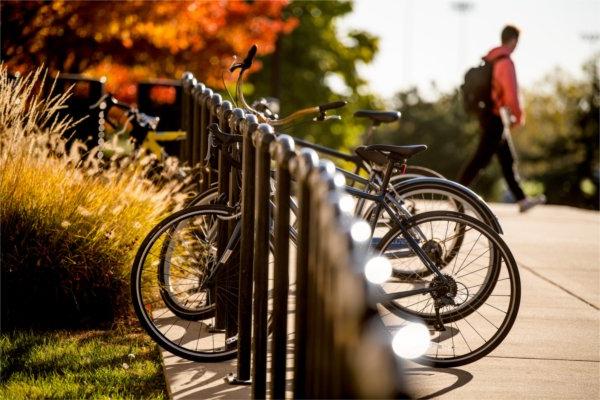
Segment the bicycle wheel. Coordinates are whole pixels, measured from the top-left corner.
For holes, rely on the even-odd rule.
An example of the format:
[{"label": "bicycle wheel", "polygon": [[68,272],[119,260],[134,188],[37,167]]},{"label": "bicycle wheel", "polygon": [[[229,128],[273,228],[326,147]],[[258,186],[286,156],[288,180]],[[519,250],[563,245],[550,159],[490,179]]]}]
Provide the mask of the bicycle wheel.
[{"label": "bicycle wheel", "polygon": [[[183,304],[177,300],[176,296],[170,296],[170,290],[173,286],[169,284],[170,276],[170,256],[171,252],[170,247],[171,244],[169,240],[164,241],[158,268],[159,280],[164,289],[161,293],[167,305],[171,310],[175,314],[182,318],[188,318],[192,319],[196,318],[196,314],[205,312],[203,309],[199,310],[192,304]],[[208,205],[215,204],[218,198],[218,189],[216,183],[211,188],[196,196],[189,201],[185,208],[201,205]],[[175,224],[171,229],[175,231],[180,227]]]},{"label": "bicycle wheel", "polygon": [[201,205],[206,205],[213,204],[218,197],[218,189],[215,184],[215,186],[197,195],[189,201],[186,205],[186,207],[191,207]]},{"label": "bicycle wheel", "polygon": [[446,179],[443,175],[439,173],[434,170],[424,167],[420,166],[408,165],[405,170],[404,174],[396,174],[390,177],[390,185],[395,185],[406,180],[421,177],[431,177],[435,178]]},{"label": "bicycle wheel", "polygon": [[[472,362],[486,355],[499,345],[510,330],[517,315],[520,301],[520,280],[516,263],[510,251],[499,235],[482,222],[461,213],[444,211],[419,214],[406,221],[405,226],[412,237],[436,265],[442,263],[445,267],[442,272],[446,282],[436,274],[431,274],[418,280],[406,280],[395,277],[380,286],[388,298],[380,306],[380,314],[388,328],[393,331],[400,328],[410,320],[422,320],[430,327],[431,345],[427,353],[418,361],[438,367],[458,366]],[[398,227],[386,235],[378,249],[396,267],[402,270],[410,270],[412,264],[424,264],[414,251],[406,251],[399,255],[392,243],[403,234]],[[448,250],[444,244],[456,234],[453,225],[462,225],[462,245],[451,263],[443,264],[444,254]],[[427,293],[392,299],[388,296],[417,289],[432,289]]]},{"label": "bicycle wheel", "polygon": [[[161,289],[160,294],[166,306],[178,317],[190,320],[198,320],[214,311],[214,304],[210,293],[206,293],[200,302],[188,296],[181,296],[180,279],[191,273],[196,275],[197,271],[182,270],[178,264],[182,263],[176,258],[180,256],[181,239],[189,234],[191,219],[182,219],[178,223],[170,225],[169,232],[165,233],[158,262],[157,275],[158,283]],[[200,246],[203,240],[215,242],[218,234],[219,222],[218,214],[211,216],[207,213],[203,218],[201,229],[197,229],[195,233],[198,237],[199,243],[188,242],[188,246]],[[214,196],[205,196],[198,200],[203,201]]]},{"label": "bicycle wheel", "polygon": [[[481,221],[500,234],[501,230],[496,218],[484,201],[472,191],[456,183],[443,179],[427,178],[425,179],[416,179],[400,183],[390,188],[396,202],[388,202],[397,215],[408,217],[431,211],[452,211],[467,215]],[[388,233],[394,224],[392,218],[384,211],[379,217],[374,237],[374,247]],[[459,232],[464,227],[457,223],[454,227],[456,230],[453,242],[446,244],[447,250],[443,260],[446,264],[450,263],[460,248],[463,236]],[[429,275],[431,271],[423,266],[418,266],[419,268],[409,270],[398,267],[392,269],[395,277],[407,279],[416,279]],[[402,239],[395,245],[400,249],[403,245]]]},{"label": "bicycle wheel", "polygon": [[[239,282],[239,251],[233,251],[228,262],[216,265],[228,239],[223,232],[222,226],[237,219],[232,208],[219,205],[190,207],[169,216],[155,227],[144,240],[136,255],[131,276],[131,285],[133,306],[142,326],[159,345],[174,354],[193,361],[216,361],[234,357],[236,352],[238,286]],[[168,259],[168,273],[161,269],[164,259]]]}]

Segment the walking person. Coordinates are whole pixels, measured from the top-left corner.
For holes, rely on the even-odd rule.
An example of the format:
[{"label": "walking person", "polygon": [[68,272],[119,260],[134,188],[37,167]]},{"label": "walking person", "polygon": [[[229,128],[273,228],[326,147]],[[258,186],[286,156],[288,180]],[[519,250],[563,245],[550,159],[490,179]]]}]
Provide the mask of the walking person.
[{"label": "walking person", "polygon": [[[485,63],[483,67],[475,68],[477,74],[485,74],[485,67],[491,74],[491,81],[482,89],[471,89],[472,85],[468,82],[471,71],[467,73],[463,87],[463,91],[484,90],[484,94],[477,93],[470,96],[475,99],[475,106],[471,106],[478,115],[481,132],[480,141],[475,153],[462,172],[459,178],[461,184],[468,186],[477,178],[481,170],[489,164],[493,155],[497,156],[501,166],[503,174],[508,186],[519,206],[519,211],[524,212],[536,205],[545,203],[545,196],[526,197],[522,189],[517,169],[517,161],[510,135],[510,129],[522,125],[525,120],[519,103],[518,90],[515,67],[510,57],[517,45],[520,32],[516,27],[509,25],[502,30],[501,37],[501,46],[492,49],[483,59]],[[477,96],[484,96],[484,101],[477,101]],[[462,94],[469,98],[469,94]]]}]

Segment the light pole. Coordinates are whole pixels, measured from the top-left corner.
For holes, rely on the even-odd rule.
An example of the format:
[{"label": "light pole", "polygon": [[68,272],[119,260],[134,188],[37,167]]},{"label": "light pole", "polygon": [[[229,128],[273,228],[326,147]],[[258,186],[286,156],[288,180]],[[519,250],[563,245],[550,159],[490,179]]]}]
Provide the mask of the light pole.
[{"label": "light pole", "polygon": [[474,6],[472,2],[466,1],[455,1],[451,3],[451,8],[459,14],[458,29],[458,38],[459,42],[458,46],[457,71],[459,77],[464,66],[463,64],[465,60],[466,56],[467,42],[468,38],[467,36],[466,17],[465,19],[466,14],[472,10]]},{"label": "light pole", "polygon": [[596,45],[600,40],[600,32],[580,32],[580,38],[584,41],[588,43],[591,49],[593,58],[592,61],[594,65],[594,70],[595,68],[594,74],[598,75],[600,66],[597,60],[600,58],[600,54],[597,52],[598,48]]}]

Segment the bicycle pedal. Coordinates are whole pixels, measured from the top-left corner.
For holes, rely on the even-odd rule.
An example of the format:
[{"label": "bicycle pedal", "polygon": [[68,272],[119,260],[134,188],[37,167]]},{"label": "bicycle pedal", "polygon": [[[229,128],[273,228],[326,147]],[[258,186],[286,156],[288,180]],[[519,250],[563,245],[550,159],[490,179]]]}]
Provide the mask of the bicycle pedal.
[{"label": "bicycle pedal", "polygon": [[225,344],[227,345],[231,345],[237,342],[238,338],[238,334],[235,335],[225,340]]},{"label": "bicycle pedal", "polygon": [[208,330],[209,333],[225,333],[226,331],[225,329],[221,329],[212,327],[209,327]]},{"label": "bicycle pedal", "polygon": [[443,332],[447,330],[445,326],[441,323],[435,322],[432,326],[433,330],[436,332]]},{"label": "bicycle pedal", "polygon": [[441,307],[436,306],[435,308],[435,312],[436,320],[433,325],[433,329],[438,332],[442,332],[447,330],[446,329],[441,318],[439,312],[439,308]]}]

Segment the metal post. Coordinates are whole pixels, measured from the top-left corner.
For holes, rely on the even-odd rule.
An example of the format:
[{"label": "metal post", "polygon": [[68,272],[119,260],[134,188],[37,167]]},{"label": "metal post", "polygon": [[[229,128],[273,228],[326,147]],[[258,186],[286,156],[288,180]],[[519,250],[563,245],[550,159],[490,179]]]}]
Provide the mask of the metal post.
[{"label": "metal post", "polygon": [[[240,187],[241,181],[239,180],[241,172],[237,167],[233,167],[230,179],[229,205],[233,206],[239,203],[240,197]],[[228,121],[228,132],[235,134],[241,134],[241,124],[245,117],[245,113],[243,109],[238,108],[234,108],[230,114]],[[241,150],[238,144],[236,145],[231,154],[235,160],[241,160]],[[235,221],[231,221],[231,225],[235,225]]]},{"label": "metal post", "polygon": [[[214,123],[219,123],[219,119],[216,110],[215,104],[222,104],[222,98],[220,94],[214,93],[211,98],[209,102],[206,103],[209,104],[208,112],[209,110],[209,124]],[[213,183],[218,181],[218,165],[211,164],[210,166],[209,164],[208,182],[209,188]]]},{"label": "metal post", "polygon": [[[222,285],[217,286],[216,299],[216,312],[215,325],[217,329],[226,329],[226,337],[233,337],[237,332],[237,291],[233,291],[231,288],[237,286],[237,281],[234,285],[230,283],[234,271],[232,269],[237,267],[235,258],[230,258],[227,264],[217,270],[217,281],[226,283]],[[229,195],[229,181],[231,169],[231,165],[227,156],[228,149],[222,147],[219,152],[218,167],[218,193],[228,199]],[[221,97],[216,95],[212,99],[214,106],[213,112],[218,118],[220,129],[226,131],[228,126],[227,120],[233,108],[231,103],[227,101],[220,103]],[[222,255],[228,242],[231,233],[229,229],[229,221],[218,221],[218,257]]]},{"label": "metal post", "polygon": [[189,104],[190,104],[189,99],[190,93],[189,88],[194,77],[191,72],[185,72],[182,77],[182,90],[183,94],[182,97],[181,120],[181,126],[182,130],[188,131],[190,118],[189,117],[190,113]]},{"label": "metal post", "polygon": [[183,161],[191,162],[192,145],[192,141],[194,122],[194,116],[193,111],[194,105],[193,90],[197,84],[196,78],[192,78],[189,83],[183,90],[188,93],[185,97],[185,101],[187,110],[186,125],[187,123],[185,149],[182,153]]},{"label": "metal post", "polygon": [[254,399],[261,399],[266,397],[267,331],[268,280],[269,236],[269,228],[270,224],[269,217],[270,211],[269,207],[270,187],[270,157],[268,151],[270,143],[275,139],[273,128],[266,124],[260,124],[254,134],[253,139],[256,150],[256,178],[255,213],[256,223],[254,227],[254,258],[253,263],[254,271],[253,334],[252,395]]},{"label": "metal post", "polygon": [[335,166],[329,161],[321,160],[317,169],[313,170],[309,178],[309,185],[312,195],[311,201],[310,220],[309,265],[308,269],[309,279],[309,289],[307,294],[309,299],[310,308],[309,312],[311,328],[307,338],[307,342],[309,350],[307,368],[311,372],[310,377],[307,381],[307,386],[310,390],[308,396],[314,398],[326,395],[323,389],[327,378],[326,358],[329,354],[330,348],[326,340],[326,312],[322,287],[325,273],[329,267],[327,263],[327,249],[332,245],[331,238],[326,238],[322,235],[324,228],[321,213],[324,204],[328,202],[329,191],[333,184],[333,177],[335,173]]},{"label": "metal post", "polygon": [[193,167],[202,162],[202,158],[200,148],[200,134],[202,122],[200,100],[205,87],[202,83],[197,83],[192,92],[193,102],[192,100],[193,125],[191,138],[189,146],[192,147],[190,165]]},{"label": "metal post", "polygon": [[272,142],[270,151],[277,164],[276,175],[277,182],[275,203],[274,250],[274,276],[272,322],[271,371],[271,399],[285,399],[287,348],[287,334],[289,275],[289,240],[291,180],[289,168],[289,161],[294,154],[294,141],[288,135],[280,135],[276,142]]},{"label": "metal post", "polygon": [[237,377],[231,376],[230,383],[249,383],[251,370],[251,337],[252,315],[252,293],[253,287],[252,283],[253,269],[254,230],[255,162],[255,152],[252,137],[258,126],[258,121],[255,115],[245,115],[245,119],[240,125],[243,138],[242,161],[242,186],[241,217],[242,229],[240,251],[240,271],[238,314],[238,344]]},{"label": "metal post", "polygon": [[201,181],[201,192],[208,190],[210,186],[210,170],[211,170],[209,162],[205,161],[208,150],[208,132],[207,128],[210,122],[209,109],[209,102],[213,95],[213,91],[209,88],[205,88],[202,94],[200,102],[201,111],[200,138],[200,146],[202,167],[201,174],[202,178]]},{"label": "metal post", "polygon": [[309,212],[310,192],[306,180],[307,175],[315,168],[318,162],[318,157],[316,151],[309,149],[302,149],[299,156],[291,160],[291,170],[296,177],[297,182],[298,212],[297,218],[298,222],[297,258],[296,265],[297,270],[296,281],[296,307],[295,330],[294,369],[294,399],[305,399],[307,390],[306,385],[306,354],[307,348],[306,343],[307,327],[306,323],[307,315],[307,285]]}]

